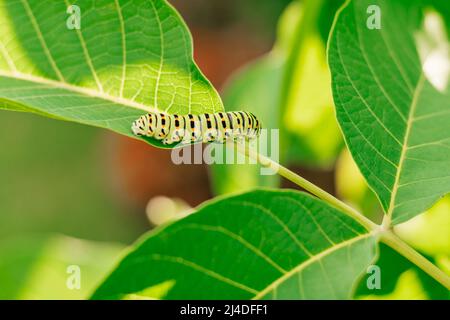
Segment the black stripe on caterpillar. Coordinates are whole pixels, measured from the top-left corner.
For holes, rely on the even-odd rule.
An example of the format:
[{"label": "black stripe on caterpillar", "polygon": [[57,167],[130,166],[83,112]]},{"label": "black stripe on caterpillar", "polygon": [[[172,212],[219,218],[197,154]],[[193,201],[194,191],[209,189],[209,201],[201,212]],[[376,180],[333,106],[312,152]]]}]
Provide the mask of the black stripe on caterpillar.
[{"label": "black stripe on caterpillar", "polygon": [[197,115],[189,114],[185,115],[171,114],[160,112],[152,112],[144,115],[132,123],[132,130],[135,135],[150,137],[161,141],[165,144],[199,142],[219,142],[223,143],[230,140],[253,139],[259,136],[261,128],[259,120],[251,113],[243,111],[236,112],[229,112],[207,113]]}]

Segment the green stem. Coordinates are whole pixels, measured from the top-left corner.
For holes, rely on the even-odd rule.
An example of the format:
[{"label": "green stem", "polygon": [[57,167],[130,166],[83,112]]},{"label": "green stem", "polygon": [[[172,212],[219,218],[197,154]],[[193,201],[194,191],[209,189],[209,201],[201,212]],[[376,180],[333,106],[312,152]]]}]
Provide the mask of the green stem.
[{"label": "green stem", "polygon": [[237,144],[238,151],[255,160],[262,166],[271,169],[276,173],[294,183],[314,195],[339,209],[365,226],[368,230],[377,232],[381,235],[380,240],[392,248],[412,262],[445,287],[450,290],[450,277],[447,275],[435,265],[424,257],[389,230],[384,224],[380,226],[370,220],[356,210],[327,192],[285,167],[267,157],[262,155],[247,145]]},{"label": "green stem", "polygon": [[241,144],[237,144],[238,150],[247,156],[257,161],[261,165],[272,170],[276,173],[299,186],[314,195],[346,213],[366,227],[369,230],[374,230],[380,227],[367,218],[356,210],[319,187],[305,179],[299,175],[269,158],[260,154],[253,149],[247,146],[242,146]]},{"label": "green stem", "polygon": [[446,274],[430,261],[424,257],[398,237],[390,231],[388,231],[381,234],[380,240],[392,248],[412,262],[419,267],[425,272],[449,290],[450,290],[450,277]]}]

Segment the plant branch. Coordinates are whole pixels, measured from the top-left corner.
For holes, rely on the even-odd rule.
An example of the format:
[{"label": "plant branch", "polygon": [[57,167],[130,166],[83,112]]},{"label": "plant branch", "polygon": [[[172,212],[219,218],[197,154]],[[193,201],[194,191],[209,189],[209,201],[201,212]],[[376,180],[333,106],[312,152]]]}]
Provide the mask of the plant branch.
[{"label": "plant branch", "polygon": [[359,212],[345,203],[309,181],[292,171],[267,157],[260,154],[255,150],[251,148],[246,144],[244,147],[242,144],[236,143],[238,150],[246,155],[246,156],[255,160],[261,165],[272,170],[276,173],[304,189],[314,195],[346,213],[366,227],[369,230],[374,230],[379,228],[379,226],[367,218]]},{"label": "plant branch", "polygon": [[430,261],[424,257],[419,253],[390,231],[382,232],[380,240],[392,248],[412,262],[437,281],[449,290],[450,290],[450,277],[446,274]]},{"label": "plant branch", "polygon": [[445,287],[450,290],[450,277],[447,275],[435,265],[398,237],[384,223],[380,226],[371,221],[358,211],[314,184],[292,171],[269,158],[262,155],[246,144],[244,145],[237,143],[237,150],[242,153],[258,162],[261,166],[272,169],[276,173],[285,178],[326,202],[342,211],[359,222],[369,230],[379,232],[381,241],[395,250],[420,268],[426,273]]}]

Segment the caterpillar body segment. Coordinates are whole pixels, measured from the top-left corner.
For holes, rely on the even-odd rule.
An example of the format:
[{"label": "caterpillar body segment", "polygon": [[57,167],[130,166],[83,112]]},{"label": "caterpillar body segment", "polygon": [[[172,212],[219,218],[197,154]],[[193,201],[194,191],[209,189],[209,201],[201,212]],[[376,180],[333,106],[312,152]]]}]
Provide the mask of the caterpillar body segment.
[{"label": "caterpillar body segment", "polygon": [[186,144],[199,141],[206,142],[219,142],[223,143],[230,140],[254,139],[259,135],[261,128],[259,120],[251,113],[242,111],[230,112],[206,113],[198,115],[189,114],[185,115],[169,114],[162,112],[152,112],[144,115],[132,123],[132,129],[133,133],[138,136],[146,136],[162,141],[163,144],[185,143]]}]

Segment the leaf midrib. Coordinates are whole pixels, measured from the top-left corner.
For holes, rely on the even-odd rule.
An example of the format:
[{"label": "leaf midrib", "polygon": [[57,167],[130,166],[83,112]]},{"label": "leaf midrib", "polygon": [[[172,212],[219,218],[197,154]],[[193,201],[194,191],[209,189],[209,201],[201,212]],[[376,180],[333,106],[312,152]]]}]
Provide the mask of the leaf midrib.
[{"label": "leaf midrib", "polygon": [[124,19],[122,14],[122,10],[118,1],[119,0],[115,0],[115,4],[117,13],[119,18],[119,22],[121,30],[121,34],[122,54],[122,71],[121,82],[119,92],[120,97],[123,98],[123,93],[126,76],[127,62],[126,40],[125,29],[125,24]]},{"label": "leaf midrib", "polygon": [[153,107],[145,105],[131,100],[113,96],[91,89],[77,86],[72,84],[49,79],[37,76],[26,74],[19,72],[10,73],[6,72],[0,70],[0,77],[12,78],[13,79],[26,81],[44,85],[52,87],[51,89],[61,89],[70,91],[94,98],[97,98],[109,101],[113,103],[145,111],[145,112],[156,111],[160,111]]},{"label": "leaf midrib", "polygon": [[300,272],[311,264],[332,253],[339,249],[352,244],[366,238],[372,237],[376,231],[373,231],[366,234],[360,235],[351,239],[342,242],[325,250],[305,261],[289,271],[279,278],[274,281],[252,298],[252,300],[260,299],[265,296],[269,292],[277,287],[296,273]]},{"label": "leaf midrib", "polygon": [[391,223],[393,212],[394,212],[396,199],[399,186],[400,178],[408,149],[409,140],[411,133],[411,128],[413,124],[414,120],[414,116],[417,106],[420,94],[421,91],[425,82],[425,78],[422,72],[415,88],[410,110],[408,115],[405,134],[398,166],[394,183],[388,211],[387,216],[388,218],[384,221],[385,226]]},{"label": "leaf midrib", "polygon": [[5,59],[7,64],[12,71],[15,72],[17,71],[17,69],[14,62],[13,61],[8,51],[7,51],[5,46],[1,40],[0,38],[0,51],[4,57]]},{"label": "leaf midrib", "polygon": [[[86,42],[82,33],[79,28],[75,28],[81,47],[82,47],[84,56],[87,64],[97,85],[100,92],[104,92],[104,90],[102,84],[99,79],[96,71],[93,65]],[[67,7],[71,6],[69,5],[71,4],[67,1],[69,0],[64,0]]]},{"label": "leaf midrib", "polygon": [[164,34],[160,17],[159,16],[158,11],[155,5],[151,0],[150,3],[153,11],[155,15],[156,21],[158,25],[159,34],[160,42],[160,58],[158,72],[156,79],[156,81],[154,93],[154,105],[157,106],[158,100],[158,96],[160,83],[164,62],[164,57],[165,53],[164,46]]}]

